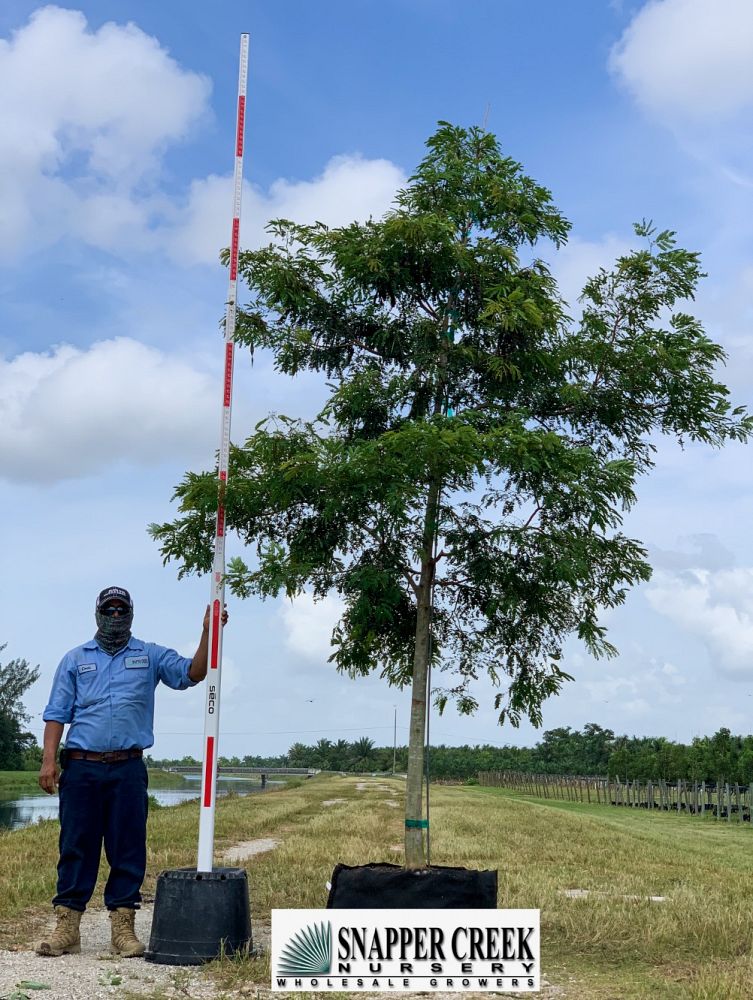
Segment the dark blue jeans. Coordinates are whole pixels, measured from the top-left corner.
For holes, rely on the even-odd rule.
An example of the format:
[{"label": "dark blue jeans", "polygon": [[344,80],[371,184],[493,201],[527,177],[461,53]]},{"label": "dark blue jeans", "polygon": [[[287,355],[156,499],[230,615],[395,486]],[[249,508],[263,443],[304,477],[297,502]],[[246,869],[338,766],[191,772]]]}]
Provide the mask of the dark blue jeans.
[{"label": "dark blue jeans", "polygon": [[104,892],[104,901],[109,910],[122,907],[137,908],[141,900],[140,891],[146,868],[146,827],[148,803],[146,767],[141,759],[134,758],[113,763],[69,760],[60,778],[59,797],[60,834],[57,891],[53,904],[84,912],[95,888],[103,842],[110,871]]}]

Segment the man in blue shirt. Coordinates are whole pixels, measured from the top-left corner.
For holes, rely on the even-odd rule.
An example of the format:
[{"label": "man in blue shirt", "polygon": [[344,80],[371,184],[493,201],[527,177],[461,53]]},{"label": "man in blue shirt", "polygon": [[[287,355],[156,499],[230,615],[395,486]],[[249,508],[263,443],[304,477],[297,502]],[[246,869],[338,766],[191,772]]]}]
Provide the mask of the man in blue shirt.
[{"label": "man in blue shirt", "polygon": [[[104,892],[105,904],[110,911],[113,952],[129,958],[144,954],[144,946],[135,935],[134,922],[146,865],[147,774],[142,751],[153,744],[154,691],[159,682],[179,691],[195,685],[207,676],[209,607],[205,613],[201,638],[193,659],[180,656],[176,651],[132,637],[133,603],[127,589],[109,586],[98,595],[95,612],[98,629],[93,639],[65,654],[56,671],[44,719],[43,761],[38,784],[51,795],[59,784],[60,841],[57,892],[53,900],[57,922],[55,930],[36,947],[39,955],[55,956],[80,952],[80,920],[95,887],[103,842],[110,870]],[[65,724],[70,725],[61,758],[62,775],[55,761]],[[228,620],[223,610],[222,625]]]}]

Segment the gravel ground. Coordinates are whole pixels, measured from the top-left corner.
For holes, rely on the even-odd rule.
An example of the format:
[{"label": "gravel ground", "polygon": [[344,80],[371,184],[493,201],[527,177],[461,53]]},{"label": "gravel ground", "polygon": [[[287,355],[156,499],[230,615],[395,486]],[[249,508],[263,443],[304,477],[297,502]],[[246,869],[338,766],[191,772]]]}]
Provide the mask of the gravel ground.
[{"label": "gravel ground", "polygon": [[[157,995],[165,1000],[176,1000],[187,997],[193,1000],[216,1000],[220,997],[252,997],[256,1000],[273,1000],[271,990],[250,985],[237,992],[219,991],[201,968],[157,965],[139,958],[129,959],[114,958],[110,953],[110,923],[106,911],[89,908],[82,921],[82,954],[48,958],[37,956],[32,950],[0,951],[0,1000],[10,997],[19,1000],[25,995],[31,1000],[94,1000]],[[148,944],[152,915],[152,904],[145,904],[136,914],[136,930],[140,939]],[[489,993],[433,993],[421,995],[435,1000],[487,1000]],[[542,990],[536,996],[546,1000],[562,1000],[570,994],[561,987],[552,985],[542,976]],[[269,928],[254,922],[252,917],[254,947],[269,949]],[[24,990],[21,985],[25,980],[45,985],[49,988],[42,991]],[[369,993],[370,1000],[396,1000],[396,993]]]},{"label": "gravel ground", "polygon": [[[0,998],[19,991],[30,996],[46,1000],[95,1000],[121,995],[126,991],[138,994],[152,994],[159,986],[169,994],[203,998],[216,997],[216,991],[201,969],[192,967],[175,967],[148,963],[140,958],[122,959],[110,955],[110,923],[107,911],[89,908],[81,921],[81,954],[54,958],[37,956],[33,950],[0,951]],[[151,927],[152,907],[149,903],[136,912],[136,933],[144,943],[148,943]],[[37,991],[25,990],[19,985],[25,981],[47,985],[49,989]],[[176,982],[188,992],[174,990]],[[49,928],[54,927],[54,918],[50,919]]]}]

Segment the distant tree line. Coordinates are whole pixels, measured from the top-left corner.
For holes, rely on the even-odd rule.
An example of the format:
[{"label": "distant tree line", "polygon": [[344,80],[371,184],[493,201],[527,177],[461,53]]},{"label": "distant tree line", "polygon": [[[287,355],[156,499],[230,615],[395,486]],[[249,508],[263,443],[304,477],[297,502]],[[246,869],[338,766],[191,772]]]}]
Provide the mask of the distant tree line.
[{"label": "distant tree line", "polygon": [[[239,767],[305,767],[341,771],[391,771],[393,764],[393,747],[376,747],[373,740],[364,737],[352,742],[343,739],[333,742],[327,739],[321,739],[311,747],[296,741],[285,754],[278,756],[257,756],[253,755],[226,757],[220,755],[218,762],[220,766]],[[177,760],[158,760],[147,756],[147,762],[154,767],[189,766],[200,763],[188,756]],[[407,764],[407,747],[398,747],[395,756],[397,771],[404,771]]]},{"label": "distant tree line", "polygon": [[[753,783],[753,736],[733,736],[729,729],[722,728],[712,736],[696,737],[689,746],[662,738],[618,736],[594,723],[587,723],[581,731],[564,726],[544,732],[541,740],[534,747],[496,746],[492,745],[430,746],[429,772],[434,780],[474,781],[479,771],[514,770],[535,773],[608,776],[631,780],[677,779],[715,781],[720,778],[742,784]],[[393,751],[396,772],[404,773],[407,766],[407,746],[377,746],[367,736],[354,741],[321,739],[310,746],[296,741],[283,756],[219,757],[220,766],[254,766],[307,767],[346,772],[366,771],[389,772],[393,766]],[[192,757],[179,759],[148,759],[151,766],[200,765]]]},{"label": "distant tree line", "polygon": [[[480,745],[430,746],[429,769],[432,780],[474,781],[480,771],[510,770],[557,775],[598,775],[631,780],[668,780],[715,781],[719,779],[740,784],[753,784],[753,735],[733,735],[729,729],[721,728],[712,736],[695,737],[689,745],[659,737],[616,736],[613,731],[588,722],[581,731],[566,726],[548,730],[534,747]],[[321,739],[310,746],[296,741],[283,756],[250,755],[218,758],[221,766],[272,767],[306,767],[345,772],[390,772],[393,767],[401,774],[407,770],[408,746],[377,746],[369,737],[362,737],[354,741]],[[30,719],[21,698],[39,676],[39,666],[33,667],[24,659],[15,659],[0,665],[0,770],[35,770],[41,763],[41,749],[32,733],[25,728]],[[176,759],[146,757],[152,767],[166,767],[178,765],[201,766],[194,758],[188,756]]]},{"label": "distant tree line", "polygon": [[695,737],[689,745],[658,738],[618,737],[609,759],[609,776],[631,780],[678,779],[697,781],[715,781],[720,778],[731,783],[753,784],[753,735],[733,735],[728,728],[720,728],[713,736]]},{"label": "distant tree line", "polygon": [[[533,772],[606,774],[614,734],[594,724],[587,724],[582,733],[566,728],[544,732],[542,741],[533,748],[494,745],[458,746],[432,745],[429,754],[429,767],[432,778],[442,780],[474,780],[479,771],[511,769]],[[408,746],[376,746],[373,740],[363,737],[354,741],[321,739],[310,746],[296,741],[284,755],[273,757],[252,756],[219,757],[220,766],[260,767],[265,766],[311,767],[327,770],[350,772],[376,771],[389,772],[394,767],[397,772],[405,773],[407,766]],[[147,758],[151,766],[200,765],[192,757],[185,757],[179,760],[159,760]]]}]

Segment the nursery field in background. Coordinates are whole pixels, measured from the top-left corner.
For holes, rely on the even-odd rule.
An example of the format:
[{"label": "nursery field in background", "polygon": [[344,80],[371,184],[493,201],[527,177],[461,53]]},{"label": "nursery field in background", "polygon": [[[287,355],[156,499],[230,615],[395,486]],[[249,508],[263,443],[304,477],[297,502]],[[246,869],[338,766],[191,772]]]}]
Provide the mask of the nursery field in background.
[{"label": "nursery field in background", "polygon": [[[553,987],[543,995],[586,1000],[593,998],[744,998],[753,996],[753,832],[748,825],[717,823],[667,813],[608,809],[594,805],[537,799],[496,788],[438,786],[431,790],[431,862],[499,870],[499,906],[541,908],[543,976]],[[272,907],[321,907],[326,903],[326,883],[335,864],[402,859],[403,783],[400,779],[319,776],[294,787],[255,796],[220,800],[217,807],[217,859],[233,845],[265,837],[279,842],[275,848],[247,860],[255,928],[268,927]],[[30,939],[47,911],[54,886],[58,823],[49,822],[0,836],[0,943]],[[152,893],[159,870],[195,864],[198,818],[195,802],[155,811],[149,821],[149,859],[145,893]],[[268,961],[264,959],[216,963],[210,971],[229,994],[254,983],[264,992],[269,983]],[[92,903],[101,906],[101,883]]]}]

